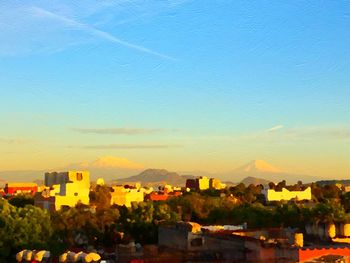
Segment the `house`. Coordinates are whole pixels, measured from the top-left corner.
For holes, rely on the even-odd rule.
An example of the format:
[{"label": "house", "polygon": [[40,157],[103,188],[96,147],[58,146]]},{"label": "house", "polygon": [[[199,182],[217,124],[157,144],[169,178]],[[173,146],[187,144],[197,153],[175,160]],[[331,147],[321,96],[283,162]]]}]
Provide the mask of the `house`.
[{"label": "house", "polygon": [[132,202],[143,202],[144,200],[144,195],[145,189],[141,188],[140,185],[136,185],[136,187],[124,186],[114,186],[112,187],[111,198],[111,205],[116,205],[130,207]]},{"label": "house", "polygon": [[212,189],[220,190],[225,188],[226,186],[226,184],[222,183],[219,179],[211,178],[210,177],[209,184],[209,188]]},{"label": "house", "polygon": [[181,196],[182,194],[182,192],[180,191],[175,191],[173,192],[168,193],[166,192],[153,192],[146,196],[147,201],[148,200],[155,201],[165,201],[169,199],[169,198]]},{"label": "house", "polygon": [[[237,262],[241,261],[256,262],[276,262],[280,260],[284,262],[296,262],[299,256],[298,251],[303,245],[303,234],[299,233],[292,229],[285,229],[279,228],[247,230],[246,225],[234,226],[202,226],[192,222],[180,222],[171,226],[160,226],[158,232],[159,247],[165,247],[174,251],[174,252],[181,251],[187,260],[189,255],[203,260],[209,258],[213,261],[226,262]],[[189,258],[190,261],[194,258]]]},{"label": "house", "polygon": [[69,171],[65,172],[57,172],[45,173],[45,184],[46,188],[42,192],[38,192],[35,196],[34,201],[35,205],[45,209],[52,210],[60,210],[64,206],[74,207],[76,204],[80,203],[88,205],[89,203],[90,180],[90,176],[88,171]]},{"label": "house", "polygon": [[209,179],[207,177],[203,176],[204,177],[201,177],[193,179],[187,179],[186,182],[186,188],[192,189],[195,190],[204,190],[209,189]]},{"label": "house", "polygon": [[38,185],[35,183],[7,183],[5,186],[4,191],[6,195],[14,195],[22,193],[25,193],[34,195],[38,190]]},{"label": "house", "polygon": [[330,240],[334,243],[345,243],[350,244],[350,223],[338,222],[331,222],[327,223],[323,222],[313,222],[305,225],[305,230],[306,234],[314,239],[316,239],[326,241],[330,241]]},{"label": "house", "polygon": [[[337,245],[339,246],[326,246],[318,247],[302,248],[298,249],[297,254],[298,254],[297,261],[300,262],[333,262],[346,263],[350,263],[350,247],[348,246],[341,246]],[[327,259],[328,258],[331,260],[327,261]],[[322,260],[319,259],[321,258]]]},{"label": "house", "polygon": [[288,189],[284,188],[283,187],[281,191],[277,191],[273,189],[267,189],[262,191],[262,192],[265,196],[267,201],[283,201],[281,200],[287,201],[292,199],[303,200],[311,200],[312,198],[311,187],[307,187],[305,190],[301,191],[289,191]]}]

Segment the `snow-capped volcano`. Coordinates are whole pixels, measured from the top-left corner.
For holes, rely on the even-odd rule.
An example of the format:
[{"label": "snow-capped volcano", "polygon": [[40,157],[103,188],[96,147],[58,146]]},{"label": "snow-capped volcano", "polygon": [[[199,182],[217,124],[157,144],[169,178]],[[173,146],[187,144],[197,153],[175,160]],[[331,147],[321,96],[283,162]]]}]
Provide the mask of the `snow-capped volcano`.
[{"label": "snow-capped volcano", "polygon": [[282,173],[282,171],[263,160],[253,160],[247,164],[235,169],[235,172],[243,172],[252,173],[257,172],[278,173]]},{"label": "snow-capped volcano", "polygon": [[262,179],[273,182],[277,182],[285,180],[289,183],[295,183],[300,180],[304,182],[311,182],[316,181],[320,179],[320,177],[298,174],[293,173],[284,171],[278,168],[277,168],[263,160],[254,160],[244,165],[222,175],[221,177],[224,181],[239,182],[249,177],[257,179]]}]

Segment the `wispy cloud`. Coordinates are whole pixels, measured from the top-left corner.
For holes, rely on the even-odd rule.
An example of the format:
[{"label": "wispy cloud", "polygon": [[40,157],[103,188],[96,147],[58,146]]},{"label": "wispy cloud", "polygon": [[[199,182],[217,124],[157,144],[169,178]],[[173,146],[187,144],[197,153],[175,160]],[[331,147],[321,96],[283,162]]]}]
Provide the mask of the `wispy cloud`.
[{"label": "wispy cloud", "polygon": [[332,141],[346,141],[350,140],[350,126],[310,126],[290,127],[286,127],[281,125],[277,125],[268,129],[259,131],[241,134],[240,133],[215,135],[205,135],[185,137],[181,138],[190,141],[212,141],[223,142],[246,143],[289,143],[301,141],[315,141],[319,142]]},{"label": "wispy cloud", "polygon": [[282,125],[277,125],[272,127],[268,129],[267,128],[267,132],[274,132],[283,128],[285,127]]},{"label": "wispy cloud", "polygon": [[[150,19],[162,13],[175,9],[187,1],[160,1],[152,0],[148,1],[136,0],[118,0],[102,1],[94,0],[81,2],[72,0],[68,1],[64,0],[60,1],[29,1],[0,1],[0,56],[11,56],[43,53],[48,54],[59,52],[78,45],[86,45],[93,44],[103,41],[122,46],[140,52],[168,60],[176,60],[175,58],[163,53],[141,45],[130,42],[125,39],[120,38],[111,33],[112,28],[120,27],[122,31],[124,26],[130,28],[132,24],[145,22],[145,19]],[[148,39],[152,36],[148,35],[141,38]],[[118,21],[125,21],[118,26]],[[141,36],[142,32],[138,32],[138,36]]]},{"label": "wispy cloud", "polygon": [[97,134],[124,135],[134,135],[149,134],[153,134],[165,132],[170,131],[176,131],[174,130],[165,129],[159,128],[152,128],[154,129],[148,128],[73,128],[72,130],[80,133],[87,134]]},{"label": "wispy cloud", "polygon": [[88,149],[95,149],[93,150],[104,149],[160,149],[175,148],[182,147],[182,145],[170,144],[105,144],[103,145],[74,145],[68,146],[69,148]]},{"label": "wispy cloud", "polygon": [[165,59],[172,60],[176,60],[170,56],[163,54],[142,46],[134,44],[118,38],[107,32],[98,29],[92,26],[85,23],[81,23],[73,19],[57,14],[42,8],[36,7],[31,7],[34,14],[40,17],[48,18],[56,20],[61,22],[65,25],[88,33],[96,37],[103,39],[112,43],[124,46],[131,49],[137,50],[137,51],[153,55]]},{"label": "wispy cloud", "polygon": [[272,141],[276,142],[281,141],[281,142],[296,141],[305,141],[320,140],[324,141],[329,140],[350,140],[350,126],[310,126],[294,127],[286,128],[280,125],[278,125],[269,129],[265,131],[249,134],[240,138],[251,140],[260,141]]}]

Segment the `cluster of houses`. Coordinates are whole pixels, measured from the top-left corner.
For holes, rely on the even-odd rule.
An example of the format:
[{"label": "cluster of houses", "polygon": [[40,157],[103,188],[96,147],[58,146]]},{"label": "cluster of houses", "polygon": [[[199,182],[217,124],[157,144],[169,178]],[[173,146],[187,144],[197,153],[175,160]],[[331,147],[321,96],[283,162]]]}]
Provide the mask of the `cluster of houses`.
[{"label": "cluster of houses", "polygon": [[[138,260],[159,258],[171,262],[198,261],[210,259],[221,262],[230,262],[245,261],[254,262],[258,261],[271,262],[281,261],[286,262],[329,262],[325,260],[332,262],[350,262],[350,247],[345,244],[350,243],[350,224],[316,223],[305,225],[305,229],[278,228],[266,229],[248,229],[246,224],[235,226],[203,226],[193,222],[179,222],[173,225],[160,225],[158,233],[159,245],[142,248],[133,242],[129,244],[119,244],[116,249],[116,255],[119,255],[119,262],[124,257],[126,263],[130,259]],[[39,186],[33,183],[8,183],[3,190],[3,195],[14,195],[22,193],[33,194],[36,206],[53,211],[58,210],[65,206],[73,207],[79,203],[90,205],[89,195],[92,188],[89,171],[45,172],[44,186]],[[184,188],[167,185],[161,186],[156,189],[143,187],[139,184],[131,185],[114,185],[110,187],[110,205],[116,205],[130,207],[133,202],[141,202],[145,200],[160,201],[179,196],[188,191],[200,191],[210,189],[222,190],[227,186],[214,178],[199,177],[194,179],[188,179]],[[262,190],[268,202],[286,200],[312,200],[311,187],[298,191],[290,191],[285,188],[277,190],[267,188]],[[67,252],[60,256],[59,262],[103,262],[98,254],[79,252]],[[50,255],[49,251],[30,251],[26,250],[18,253],[16,258],[18,262],[49,262]],[[323,240],[323,245],[315,246],[307,240],[305,245],[305,234],[308,240],[312,239]],[[103,179],[97,179],[96,185],[101,186],[105,184]],[[330,254],[333,258],[329,259]]]},{"label": "cluster of houses", "polygon": [[[74,207],[78,203],[90,205],[89,194],[91,189],[90,176],[89,171],[68,171],[66,172],[53,172],[45,173],[44,185],[40,186],[34,183],[8,183],[2,191],[2,195],[11,196],[22,193],[33,194],[35,201],[35,205],[52,211],[61,209],[64,206]],[[141,202],[145,200],[158,201],[163,201],[169,198],[180,196],[184,191],[198,191],[210,189],[222,190],[227,186],[219,180],[214,178],[200,177],[199,178],[187,179],[185,188],[178,187],[169,185],[161,186],[157,189],[141,187],[139,183],[132,185],[115,185],[111,187],[111,197],[110,204],[130,207],[132,202]],[[311,188],[309,187],[302,191],[290,191],[284,188],[280,191],[272,189],[265,189],[261,192],[265,195],[267,201],[276,201],[296,199],[299,200],[312,200]],[[97,179],[97,185],[104,185],[103,179]]]},{"label": "cluster of houses", "polygon": [[[51,172],[45,173],[44,186],[39,186],[35,183],[8,183],[2,191],[2,195],[11,196],[24,193],[33,195],[36,206],[52,211],[59,210],[64,206],[73,207],[79,203],[89,205],[90,203],[89,195],[91,188],[90,175],[88,171],[69,171],[65,172]],[[163,201],[173,197],[181,196],[184,191],[198,190],[215,189],[219,190],[223,189],[227,186],[217,179],[204,177],[200,177],[195,179],[188,179],[186,183],[186,188],[184,188],[168,185],[161,186],[157,189],[143,187],[138,183],[131,185],[114,185],[110,187],[111,193],[110,205],[115,205],[131,207],[132,202],[141,202],[145,200],[158,201]],[[104,185],[104,180],[100,178],[96,182],[97,185]]]},{"label": "cluster of houses", "polygon": [[[287,228],[279,228],[247,229],[246,225],[236,226],[217,226],[207,227],[191,222],[180,222],[171,226],[161,226],[158,233],[159,247],[164,249],[158,251],[171,251],[178,257],[176,262],[211,259],[216,262],[319,262],[350,262],[350,247],[345,244],[340,244],[329,242],[322,245],[304,244],[304,234],[297,229]],[[323,231],[323,238],[329,238],[336,234],[331,232]],[[330,230],[333,226],[319,226]]]}]

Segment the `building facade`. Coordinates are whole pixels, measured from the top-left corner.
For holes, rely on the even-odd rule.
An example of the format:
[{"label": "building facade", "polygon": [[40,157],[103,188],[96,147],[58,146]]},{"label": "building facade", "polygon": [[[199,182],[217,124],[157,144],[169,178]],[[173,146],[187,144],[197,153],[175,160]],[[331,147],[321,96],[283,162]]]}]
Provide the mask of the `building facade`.
[{"label": "building facade", "polygon": [[25,193],[34,195],[38,190],[38,185],[35,183],[8,183],[5,185],[4,192],[7,195],[14,195],[22,193]]},{"label": "building facade", "polygon": [[281,191],[277,191],[273,189],[271,189],[263,190],[262,192],[265,196],[267,201],[283,201],[281,200],[287,201],[292,199],[303,200],[311,200],[312,198],[311,187],[307,187],[304,191],[289,191],[288,189],[284,188],[283,187]]},{"label": "building facade", "polygon": [[57,172],[45,173],[45,183],[46,189],[39,193],[35,194],[35,205],[41,207],[45,209],[54,210],[58,210],[65,206],[73,207],[79,203],[89,205],[90,180],[90,176],[88,171],[68,171],[66,172]]}]

